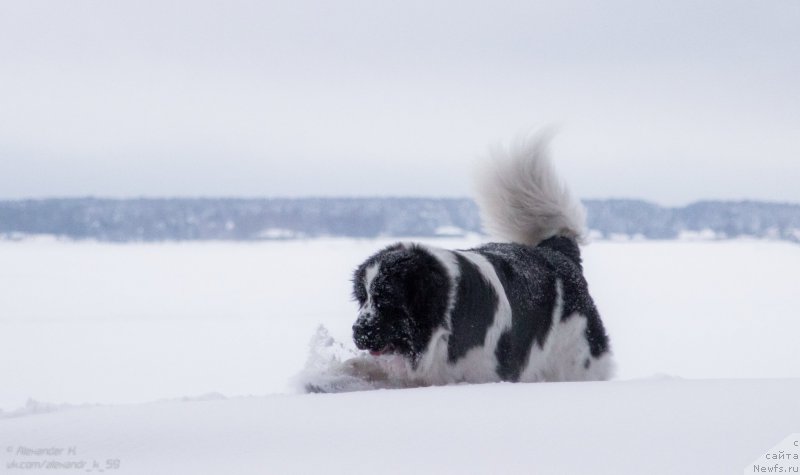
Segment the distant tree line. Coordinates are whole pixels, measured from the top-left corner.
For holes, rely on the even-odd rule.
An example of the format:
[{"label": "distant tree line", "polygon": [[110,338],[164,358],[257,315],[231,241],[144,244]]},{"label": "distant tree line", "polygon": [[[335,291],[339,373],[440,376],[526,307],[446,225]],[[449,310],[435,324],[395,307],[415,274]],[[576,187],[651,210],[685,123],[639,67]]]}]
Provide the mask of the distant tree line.
[{"label": "distant tree line", "polygon": [[[482,232],[476,204],[467,199],[397,198],[218,199],[214,198],[184,199],[117,199],[73,198],[0,201],[0,237],[11,239],[43,234],[73,239],[88,239],[112,242],[182,240],[251,240],[309,238],[325,236],[367,238],[382,236],[393,237],[413,237],[454,236]],[[746,201],[741,202],[705,201],[682,207],[664,207],[639,200],[587,200],[588,226],[598,238],[637,237],[652,239],[673,239],[689,233],[700,233],[717,238],[734,238],[744,236],[800,241],[800,205]]]}]

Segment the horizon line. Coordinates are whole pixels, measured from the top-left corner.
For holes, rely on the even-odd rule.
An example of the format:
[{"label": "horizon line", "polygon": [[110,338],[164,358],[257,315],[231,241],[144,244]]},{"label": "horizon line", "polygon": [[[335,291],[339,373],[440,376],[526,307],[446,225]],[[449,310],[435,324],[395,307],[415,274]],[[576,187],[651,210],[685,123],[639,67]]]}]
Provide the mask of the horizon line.
[{"label": "horizon line", "polygon": [[[77,201],[84,200],[107,201],[202,201],[209,200],[232,201],[289,201],[322,200],[372,201],[387,200],[433,200],[474,201],[472,197],[464,196],[406,195],[367,195],[363,196],[343,195],[265,196],[243,195],[239,196],[231,195],[192,195],[188,196],[150,195],[128,196],[123,197],[92,195],[73,196],[46,196],[11,198],[0,197],[0,203],[38,202],[53,201]],[[742,204],[759,204],[800,206],[800,202],[749,198],[733,199],[720,199],[708,198],[689,201],[681,205],[666,205],[645,198],[623,197],[613,197],[599,198],[579,198],[581,202],[620,202],[624,201],[645,203],[663,208],[683,208],[694,205],[709,203]]]}]

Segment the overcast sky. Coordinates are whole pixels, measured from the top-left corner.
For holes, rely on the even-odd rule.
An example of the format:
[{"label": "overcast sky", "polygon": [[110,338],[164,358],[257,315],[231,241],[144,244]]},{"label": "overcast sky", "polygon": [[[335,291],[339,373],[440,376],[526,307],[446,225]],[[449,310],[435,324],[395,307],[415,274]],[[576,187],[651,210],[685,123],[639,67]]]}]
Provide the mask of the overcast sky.
[{"label": "overcast sky", "polygon": [[0,2],[0,198],[68,196],[337,196],[404,195],[469,196],[473,166],[492,145],[544,126],[558,127],[552,149],[556,164],[577,195],[587,198],[638,197],[665,204],[681,204],[700,199],[758,199],[800,202],[800,0],[608,1],[340,1],[51,1],[19,0]]}]

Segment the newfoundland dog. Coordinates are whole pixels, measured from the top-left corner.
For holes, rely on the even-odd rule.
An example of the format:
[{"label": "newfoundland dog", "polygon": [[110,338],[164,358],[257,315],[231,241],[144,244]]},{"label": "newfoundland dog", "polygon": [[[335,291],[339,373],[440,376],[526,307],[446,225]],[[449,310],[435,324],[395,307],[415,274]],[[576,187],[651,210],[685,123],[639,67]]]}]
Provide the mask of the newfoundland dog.
[{"label": "newfoundland dog", "polygon": [[608,338],[584,278],[579,245],[585,231],[585,213],[579,201],[574,199],[555,174],[542,140],[528,139],[496,152],[479,179],[478,202],[486,229],[501,241],[466,250],[448,250],[416,243],[397,243],[379,251],[358,267],[353,280],[355,297],[360,307],[353,329],[353,338],[358,349],[368,350],[372,358],[391,357],[402,362],[408,385],[436,385],[460,383],[604,380],[610,377],[612,366]]}]

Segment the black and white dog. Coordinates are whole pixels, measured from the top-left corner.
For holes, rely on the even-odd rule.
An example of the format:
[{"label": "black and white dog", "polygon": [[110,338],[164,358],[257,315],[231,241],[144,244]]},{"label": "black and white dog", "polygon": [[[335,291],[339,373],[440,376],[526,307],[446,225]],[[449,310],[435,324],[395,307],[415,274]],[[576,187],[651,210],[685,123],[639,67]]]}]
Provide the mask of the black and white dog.
[{"label": "black and white dog", "polygon": [[478,200],[485,226],[498,237],[509,242],[488,244],[473,249],[452,251],[415,243],[399,243],[381,250],[359,266],[354,275],[354,295],[360,306],[358,318],[353,327],[355,346],[376,356],[387,355],[401,356],[412,384],[435,385],[463,382],[604,380],[611,376],[612,364],[607,335],[584,279],[578,244],[584,233],[585,212],[560,183],[540,141],[530,139],[498,152],[481,178]]}]

